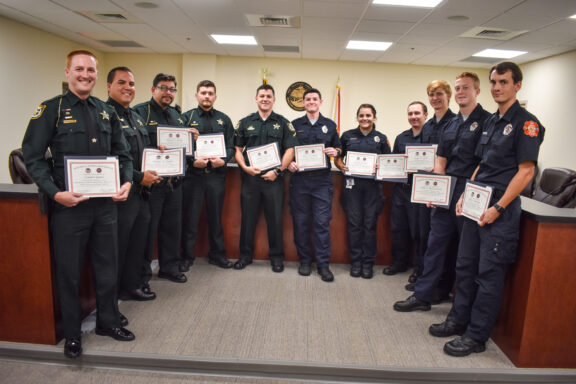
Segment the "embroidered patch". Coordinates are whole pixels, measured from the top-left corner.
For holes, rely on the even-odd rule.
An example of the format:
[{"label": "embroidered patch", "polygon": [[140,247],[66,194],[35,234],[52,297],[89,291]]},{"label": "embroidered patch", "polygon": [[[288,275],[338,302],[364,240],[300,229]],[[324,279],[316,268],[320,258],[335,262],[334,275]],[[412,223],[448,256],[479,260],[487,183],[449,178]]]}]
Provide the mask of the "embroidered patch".
[{"label": "embroidered patch", "polygon": [[380,137],[379,136],[375,136],[374,139],[375,142],[378,143],[380,142]]},{"label": "embroidered patch", "polygon": [[325,124],[322,128],[322,131],[325,135],[328,131],[328,129],[326,125]]},{"label": "embroidered patch", "polygon": [[525,135],[532,137],[537,137],[539,133],[539,128],[538,124],[534,121],[526,121],[524,125],[523,130]]},{"label": "embroidered patch", "polygon": [[509,135],[512,131],[513,130],[513,126],[510,124],[509,124],[505,126],[503,130],[503,135]]},{"label": "embroidered patch", "polygon": [[476,130],[478,126],[478,123],[477,122],[473,122],[470,126],[470,131],[472,131],[472,132]]},{"label": "embroidered patch", "polygon": [[37,109],[33,114],[31,118],[32,119],[36,119],[42,116],[44,109],[45,111],[46,105],[39,105]]}]

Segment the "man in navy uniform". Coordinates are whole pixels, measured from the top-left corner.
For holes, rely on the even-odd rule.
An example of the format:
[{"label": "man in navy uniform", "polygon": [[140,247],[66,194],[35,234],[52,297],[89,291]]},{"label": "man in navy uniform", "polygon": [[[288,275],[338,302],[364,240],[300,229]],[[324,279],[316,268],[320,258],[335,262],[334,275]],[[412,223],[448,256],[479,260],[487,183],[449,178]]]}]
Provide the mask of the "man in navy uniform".
[{"label": "man in navy uniform", "polygon": [[[120,341],[132,341],[135,337],[131,332],[122,327],[117,302],[117,268],[118,238],[116,201],[125,201],[129,194],[132,181],[132,162],[127,143],[122,133],[120,124],[113,109],[102,101],[90,95],[97,79],[97,59],[90,51],[78,50],[68,53],[65,71],[69,89],[65,94],[46,101],[40,105],[30,121],[22,143],[25,163],[30,175],[41,191],[53,200],[50,221],[63,335],[65,339],[64,354],[71,359],[81,355],[81,323],[82,319],[79,284],[84,254],[89,251],[95,278],[97,311],[96,334],[109,336]],[[91,198],[65,189],[64,156],[118,156],[121,186],[118,195],[108,198]],[[45,154],[48,147],[52,154],[52,164],[45,160]]]},{"label": "man in navy uniform", "polygon": [[122,127],[122,131],[130,147],[130,151],[133,161],[133,185],[127,200],[118,204],[119,253],[118,258],[118,281],[119,299],[124,300],[134,300],[141,301],[154,300],[156,296],[147,283],[144,275],[147,268],[146,249],[150,219],[150,208],[148,203],[151,185],[161,180],[154,171],[141,172],[142,156],[143,150],[151,143],[142,118],[129,107],[135,96],[135,82],[133,73],[126,67],[115,67],[108,73],[107,82],[107,87],[109,98],[107,103],[114,108]]},{"label": "man in navy uniform", "polygon": [[[148,263],[152,261],[154,254],[157,237],[158,239],[158,256],[159,268],[158,277],[179,283],[184,283],[188,280],[180,270],[180,248],[181,234],[182,196],[181,177],[163,177],[160,183],[154,184],[151,191],[150,201],[151,219],[146,252]],[[151,90],[153,95],[149,101],[137,105],[133,108],[143,118],[149,134],[151,145],[157,148],[157,127],[163,125],[184,127],[184,120],[178,111],[172,106],[177,89],[175,76],[167,74],[160,73],[155,76]],[[146,283],[151,279],[152,271],[148,267]]]},{"label": "man in navy uniform", "polygon": [[331,252],[330,233],[330,221],[332,217],[333,184],[330,172],[330,157],[335,158],[341,153],[341,146],[335,122],[323,116],[320,112],[322,101],[321,92],[316,89],[310,89],[304,92],[303,99],[306,115],[292,121],[300,145],[323,144],[327,169],[300,171],[296,162],[291,162],[288,168],[293,174],[290,180],[290,205],[294,228],[294,242],[296,246],[300,263],[298,273],[303,276],[309,276],[311,272],[311,264],[315,255],[318,273],[323,281],[330,282],[335,279],[329,268],[329,261]]},{"label": "man in navy uniform", "polygon": [[182,257],[190,266],[195,258],[194,251],[198,234],[198,227],[203,204],[205,202],[209,231],[209,240],[210,248],[208,256],[208,262],[225,269],[233,267],[232,262],[227,260],[222,223],[222,216],[225,192],[226,165],[235,153],[234,142],[234,127],[229,117],[221,111],[216,110],[213,106],[216,99],[216,85],[211,81],[205,80],[198,83],[196,96],[198,107],[190,110],[183,115],[186,126],[197,129],[200,134],[213,134],[220,133],[224,135],[226,153],[225,157],[200,158],[190,159],[187,171],[183,183],[183,219],[182,242]]},{"label": "man in navy uniform", "polygon": [[477,97],[480,92],[480,81],[476,73],[464,72],[457,77],[454,85],[455,99],[460,108],[459,113],[443,131],[440,138],[434,172],[438,174],[445,174],[456,177],[456,184],[449,209],[439,208],[432,208],[431,219],[431,229],[426,252],[423,261],[423,273],[414,284],[415,293],[406,300],[394,303],[394,309],[403,312],[418,310],[430,310],[431,304],[447,298],[452,289],[454,281],[457,248],[453,245],[458,243],[464,218],[456,215],[456,203],[464,190],[466,180],[470,178],[480,160],[475,154],[476,145],[481,135],[484,122],[489,115],[477,101]]},{"label": "man in navy uniform", "polygon": [[[282,211],[284,190],[284,181],[282,176],[294,156],[294,148],[298,143],[295,131],[290,121],[273,111],[275,96],[273,87],[267,83],[257,87],[256,98],[258,111],[240,120],[235,131],[234,145],[236,149],[235,158],[242,171],[241,208],[242,213],[240,241],[240,256],[234,265],[234,269],[241,270],[253,262],[254,250],[254,239],[260,204],[262,202],[267,225],[269,246],[269,258],[273,271],[277,273],[283,272],[284,266]],[[281,160],[281,166],[270,170],[262,171],[250,163],[245,149],[262,145],[274,143],[278,144]]]},{"label": "man in navy uniform", "polygon": [[[456,288],[453,306],[444,323],[430,325],[429,332],[438,337],[462,335],[445,344],[444,352],[453,356],[463,356],[484,351],[499,312],[506,274],[509,265],[515,261],[519,235],[521,211],[520,193],[532,179],[544,133],[544,129],[536,117],[520,106],[516,96],[522,85],[522,72],[516,64],[511,62],[502,62],[490,69],[490,78],[492,97],[498,105],[498,110],[486,122],[477,149],[477,154],[481,160],[472,177],[474,181],[493,187],[489,208],[480,217],[478,222],[466,219],[463,225],[456,270]],[[462,197],[456,208],[457,215],[462,213]]]}]

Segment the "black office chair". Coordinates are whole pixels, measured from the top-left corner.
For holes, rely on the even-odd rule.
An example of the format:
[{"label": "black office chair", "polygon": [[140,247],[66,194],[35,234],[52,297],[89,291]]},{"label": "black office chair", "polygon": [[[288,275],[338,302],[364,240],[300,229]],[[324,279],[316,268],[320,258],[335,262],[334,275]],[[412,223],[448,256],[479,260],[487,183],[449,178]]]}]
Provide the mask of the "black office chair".
[{"label": "black office chair", "polygon": [[576,207],[576,172],[572,170],[564,168],[545,168],[542,173],[539,184],[535,190],[533,199],[540,201],[553,206],[565,208],[572,208]]},{"label": "black office chair", "polygon": [[[34,183],[28,172],[24,161],[22,148],[18,148],[13,150],[9,155],[9,170],[10,174],[13,184],[32,184]],[[50,150],[48,149],[45,154],[45,158],[47,162],[51,163],[52,159]]]}]

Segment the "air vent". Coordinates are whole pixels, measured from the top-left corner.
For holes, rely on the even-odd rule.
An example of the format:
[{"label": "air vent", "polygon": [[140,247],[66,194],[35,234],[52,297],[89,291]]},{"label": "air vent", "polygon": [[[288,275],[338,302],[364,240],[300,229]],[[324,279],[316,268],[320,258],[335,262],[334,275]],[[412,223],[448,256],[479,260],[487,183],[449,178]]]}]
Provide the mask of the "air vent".
[{"label": "air vent", "polygon": [[139,19],[125,12],[121,13],[108,13],[104,12],[82,11],[78,11],[77,13],[97,23],[142,23]]},{"label": "air vent", "polygon": [[270,27],[293,28],[300,28],[300,17],[285,16],[277,15],[256,15],[250,14],[246,16],[249,26],[256,27]]},{"label": "air vent", "polygon": [[107,45],[111,47],[122,48],[143,48],[143,46],[136,42],[132,41],[126,41],[106,40],[97,40],[101,43]]},{"label": "air vent", "polygon": [[497,28],[481,27],[476,27],[460,35],[460,37],[476,38],[480,39],[503,40],[501,41],[509,40],[522,34],[528,32],[528,30],[513,31],[504,29]]},{"label": "air vent", "polygon": [[263,45],[263,48],[265,52],[282,52],[295,53],[299,53],[299,47],[297,46],[288,46],[268,45]]}]

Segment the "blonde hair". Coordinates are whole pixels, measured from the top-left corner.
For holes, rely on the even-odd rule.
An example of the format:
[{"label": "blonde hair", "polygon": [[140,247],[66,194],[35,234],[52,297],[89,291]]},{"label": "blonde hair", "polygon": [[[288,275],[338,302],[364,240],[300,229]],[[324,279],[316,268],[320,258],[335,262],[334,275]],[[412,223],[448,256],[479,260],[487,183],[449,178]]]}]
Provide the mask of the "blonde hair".
[{"label": "blonde hair", "polygon": [[427,94],[429,94],[439,89],[443,90],[448,96],[449,98],[452,94],[452,91],[450,86],[449,83],[443,80],[435,80],[431,82],[430,82],[428,86],[427,87]]},{"label": "blonde hair", "polygon": [[66,68],[70,68],[70,64],[73,57],[77,55],[87,55],[93,57],[96,63],[97,66],[98,62],[98,61],[95,55],[91,52],[87,50],[75,50],[68,53],[68,54],[66,58]]},{"label": "blonde hair", "polygon": [[473,80],[475,89],[479,89],[480,85],[480,80],[477,74],[472,72],[463,72],[457,76],[456,75],[456,79],[467,78],[469,78]]}]

